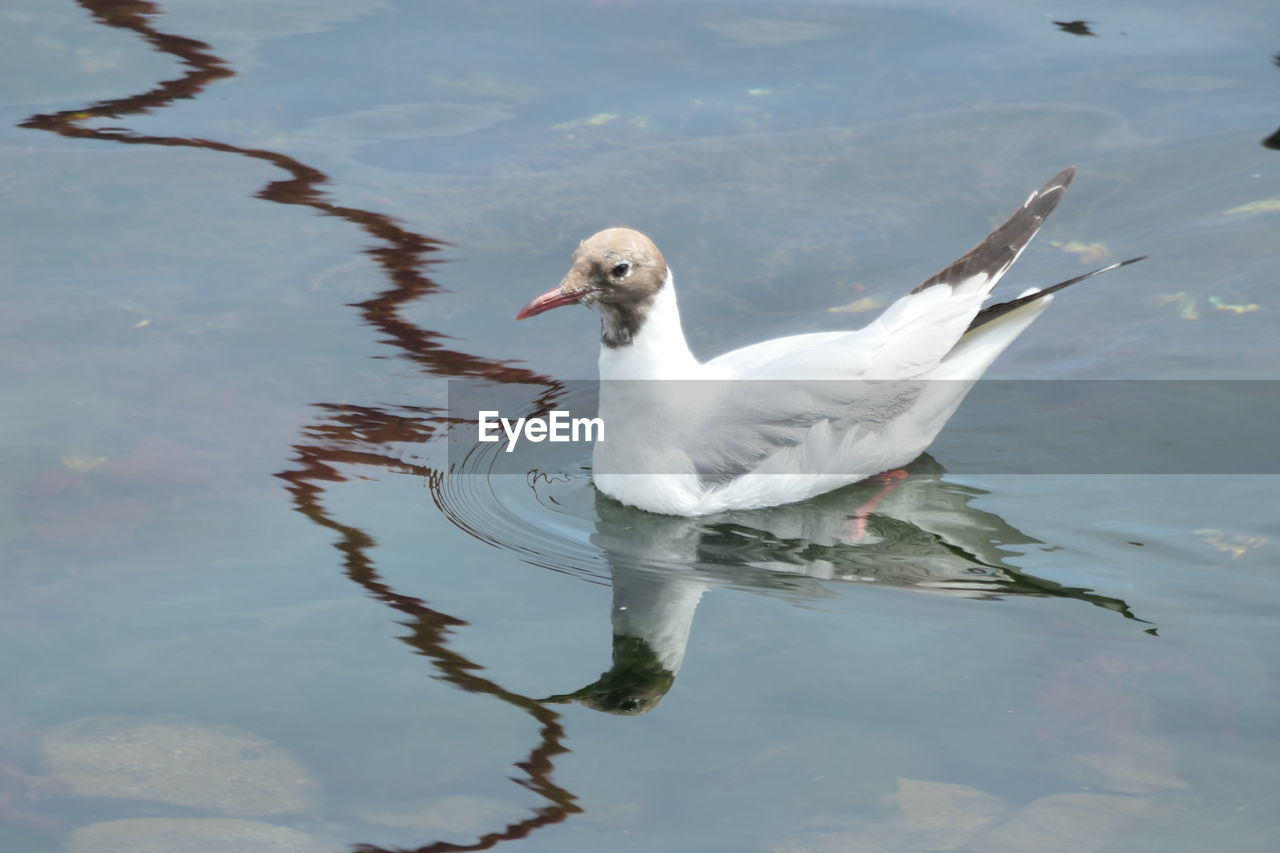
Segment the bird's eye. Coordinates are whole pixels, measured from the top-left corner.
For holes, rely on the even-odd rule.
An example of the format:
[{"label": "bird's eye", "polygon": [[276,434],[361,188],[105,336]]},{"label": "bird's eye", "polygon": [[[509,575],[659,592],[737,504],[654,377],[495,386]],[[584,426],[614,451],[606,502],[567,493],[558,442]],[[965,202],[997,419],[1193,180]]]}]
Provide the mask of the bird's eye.
[{"label": "bird's eye", "polygon": [[614,266],[611,271],[611,275],[616,278],[625,277],[631,270],[631,263],[623,262]]}]

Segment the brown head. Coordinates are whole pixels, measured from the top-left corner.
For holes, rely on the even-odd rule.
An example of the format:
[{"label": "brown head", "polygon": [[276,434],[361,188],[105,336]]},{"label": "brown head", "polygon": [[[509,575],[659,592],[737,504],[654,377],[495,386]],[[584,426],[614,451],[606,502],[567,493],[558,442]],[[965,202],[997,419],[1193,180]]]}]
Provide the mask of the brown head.
[{"label": "brown head", "polygon": [[582,304],[599,310],[602,316],[602,343],[610,348],[628,345],[644,321],[645,315],[667,279],[668,270],[664,257],[651,240],[640,232],[626,228],[611,228],[600,232],[583,241],[573,255],[570,270],[558,287],[534,299],[519,312],[516,319],[520,320],[564,305]]}]

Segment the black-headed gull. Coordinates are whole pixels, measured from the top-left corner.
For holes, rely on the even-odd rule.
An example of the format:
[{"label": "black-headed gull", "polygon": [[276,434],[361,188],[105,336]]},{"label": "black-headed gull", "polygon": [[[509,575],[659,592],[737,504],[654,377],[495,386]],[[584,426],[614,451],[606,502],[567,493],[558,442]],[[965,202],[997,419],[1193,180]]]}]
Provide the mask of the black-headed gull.
[{"label": "black-headed gull", "polygon": [[1071,166],[1052,178],[974,249],[888,307],[879,317],[860,330],[805,334],[769,340],[700,363],[690,351],[682,329],[671,270],[653,241],[635,230],[611,227],[581,242],[562,284],[525,305],[517,320],[570,304],[585,304],[601,313],[600,407],[607,437],[593,448],[593,481],[602,492],[635,507],[662,514],[692,516],[800,501],[907,464],[924,451],[989,364],[1047,307],[1055,291],[1138,259],[1117,263],[1044,289],[1030,288],[1014,300],[983,307],[991,292],[1056,207],[1076,172]]}]

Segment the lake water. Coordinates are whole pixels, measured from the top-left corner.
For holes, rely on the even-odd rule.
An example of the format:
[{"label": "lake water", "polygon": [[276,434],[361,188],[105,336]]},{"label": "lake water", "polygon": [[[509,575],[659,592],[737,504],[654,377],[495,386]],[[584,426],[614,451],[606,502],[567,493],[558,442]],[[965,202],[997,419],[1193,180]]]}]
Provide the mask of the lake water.
[{"label": "lake water", "polygon": [[0,147],[3,416],[0,421],[0,849],[19,851],[405,850],[650,851],[1273,851],[1280,826],[1280,594],[1276,476],[1232,474],[1007,474],[966,460],[964,435],[1006,424],[1010,410],[976,406],[955,423],[958,441],[918,461],[896,489],[862,485],[795,506],[690,521],[635,512],[594,493],[580,448],[545,455],[525,474],[498,474],[484,453],[450,468],[444,440],[448,379],[484,380],[532,402],[595,372],[596,319],[575,309],[514,323],[520,305],[557,283],[578,240],[607,225],[627,224],[653,235],[675,270],[690,344],[703,357],[774,335],[855,326],[962,253],[1060,167],[1079,165],[1076,183],[1003,292],[1048,284],[1136,254],[1150,259],[1069,290],[991,369],[996,378],[1123,380],[1140,396],[1170,380],[1279,379],[1280,13],[1273,2],[1077,4],[1068,11],[1024,3],[414,2],[407,0],[6,0],[0,10]]}]

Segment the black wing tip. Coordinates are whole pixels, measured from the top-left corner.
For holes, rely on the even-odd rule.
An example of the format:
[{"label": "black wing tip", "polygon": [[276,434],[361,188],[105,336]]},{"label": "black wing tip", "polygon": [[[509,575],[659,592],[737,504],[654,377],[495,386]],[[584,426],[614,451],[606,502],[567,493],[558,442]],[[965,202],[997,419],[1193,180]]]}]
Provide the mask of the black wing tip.
[{"label": "black wing tip", "polygon": [[1068,166],[1027,197],[1024,203],[1004,222],[984,238],[979,244],[939,273],[924,281],[909,293],[917,294],[937,284],[954,283],[954,279],[965,279],[985,273],[989,281],[1003,275],[1043,225],[1048,216],[1054,211],[1077,172],[1076,166]]},{"label": "black wing tip", "polygon": [[1045,288],[1029,295],[986,307],[975,316],[966,330],[966,334],[1012,311],[1078,283],[1102,274],[1149,258],[1149,255],[1143,255],[1112,264]]},{"label": "black wing tip", "polygon": [[1063,193],[1070,185],[1076,176],[1078,169],[1073,165],[1063,169],[1047,182],[1028,200],[1028,204],[1037,199],[1041,199],[1054,193]]}]

